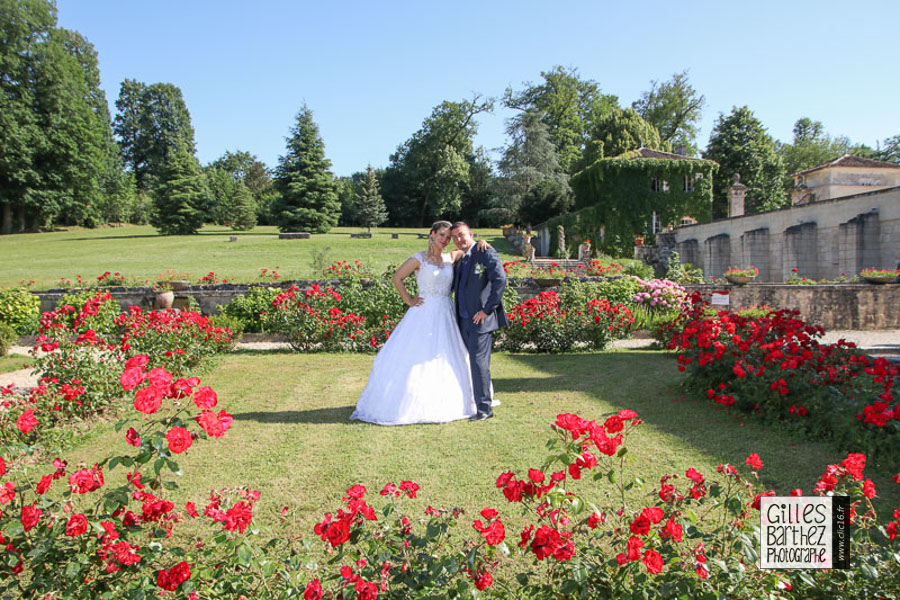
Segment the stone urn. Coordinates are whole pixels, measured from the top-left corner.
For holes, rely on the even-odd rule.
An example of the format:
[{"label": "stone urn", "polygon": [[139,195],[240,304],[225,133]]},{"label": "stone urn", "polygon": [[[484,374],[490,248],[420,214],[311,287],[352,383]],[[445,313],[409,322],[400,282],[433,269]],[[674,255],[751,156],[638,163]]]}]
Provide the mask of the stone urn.
[{"label": "stone urn", "polygon": [[170,289],[161,289],[156,291],[154,302],[154,309],[159,310],[165,310],[173,308],[174,298],[174,291]]}]

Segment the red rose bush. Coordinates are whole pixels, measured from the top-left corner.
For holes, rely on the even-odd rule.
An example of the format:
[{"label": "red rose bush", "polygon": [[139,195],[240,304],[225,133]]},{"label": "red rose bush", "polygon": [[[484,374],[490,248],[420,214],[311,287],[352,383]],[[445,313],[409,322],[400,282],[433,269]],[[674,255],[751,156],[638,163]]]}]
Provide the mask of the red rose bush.
[{"label": "red rose bush", "polygon": [[872,358],[857,351],[854,344],[842,340],[835,344],[825,345],[817,341],[824,331],[799,319],[797,311],[771,310],[760,317],[713,310],[696,294],[692,304],[681,319],[668,330],[668,348],[677,352],[678,369],[689,374],[686,384],[689,390],[715,403],[764,418],[783,422],[812,436],[835,440],[841,448],[850,451],[864,451],[872,457],[895,464],[900,457],[900,405],[896,401],[893,386],[900,369],[883,358]]}]

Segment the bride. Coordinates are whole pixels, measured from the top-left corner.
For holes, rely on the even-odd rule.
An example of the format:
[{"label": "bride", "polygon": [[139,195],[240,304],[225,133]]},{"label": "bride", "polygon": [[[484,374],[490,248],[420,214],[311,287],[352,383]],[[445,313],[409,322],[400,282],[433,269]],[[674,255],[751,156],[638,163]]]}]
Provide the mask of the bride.
[{"label": "bride", "polygon": [[[459,250],[443,253],[450,240],[451,222],[437,221],[432,226],[427,250],[414,255],[402,264],[393,276],[392,281],[409,309],[376,357],[367,384],[350,419],[385,425],[399,425],[419,423],[439,423],[470,418],[476,413],[468,355],[460,333],[452,300],[453,264],[463,253]],[[403,285],[403,280],[415,272],[419,295],[413,298]],[[489,246],[481,240],[478,250]]]}]

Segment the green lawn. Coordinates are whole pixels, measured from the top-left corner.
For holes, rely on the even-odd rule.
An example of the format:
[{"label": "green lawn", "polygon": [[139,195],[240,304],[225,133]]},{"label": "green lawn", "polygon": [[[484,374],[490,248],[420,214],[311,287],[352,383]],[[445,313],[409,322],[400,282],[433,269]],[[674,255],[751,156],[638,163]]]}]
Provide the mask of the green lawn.
[{"label": "green lawn", "polygon": [[[3,258],[0,270],[0,286],[14,286],[23,281],[34,281],[36,290],[60,286],[60,278],[92,280],[106,271],[118,272],[141,281],[154,281],[169,269],[188,274],[194,282],[211,271],[229,280],[241,282],[258,281],[261,269],[277,269],[282,280],[322,276],[315,266],[316,256],[327,266],[338,260],[359,261],[379,273],[389,265],[398,265],[414,253],[426,249],[426,241],[419,239],[416,233],[427,233],[429,229],[376,229],[372,239],[351,239],[349,234],[364,231],[358,228],[336,228],[327,234],[315,234],[308,240],[279,240],[276,227],[260,227],[248,232],[235,232],[223,227],[205,226],[199,234],[191,236],[159,236],[151,226],[127,226],[115,228],[81,229],[48,233],[0,236],[0,254]],[[514,258],[499,229],[476,229],[477,233],[496,247],[506,260]],[[230,236],[237,236],[238,242],[228,242]],[[400,233],[398,240],[392,239],[391,233]]]},{"label": "green lawn", "polygon": [[[322,513],[339,508],[342,491],[359,482],[375,494],[388,481],[414,480],[421,485],[420,498],[411,502],[421,511],[429,504],[464,507],[471,516],[486,505],[502,509],[514,527],[520,519],[493,484],[498,474],[509,469],[522,473],[541,464],[551,424],[559,412],[574,412],[596,420],[622,408],[635,409],[646,422],[629,444],[634,461],[630,472],[648,483],[643,493],[655,494],[661,474],[683,472],[691,466],[714,478],[717,464],[728,462],[741,467],[749,453],[758,451],[766,466],[760,473],[764,484],[785,495],[796,486],[809,493],[825,466],[846,456],[825,443],[812,443],[728,414],[705,400],[691,400],[680,396],[675,360],[657,351],[620,352],[553,356],[496,354],[492,363],[496,395],[502,402],[494,419],[475,424],[465,421],[442,425],[384,427],[347,421],[366,381],[373,357],[365,355],[318,355],[239,353],[226,356],[203,381],[217,390],[221,406],[234,415],[233,428],[221,439],[197,444],[179,460],[186,475],[172,501],[205,503],[210,490],[245,485],[262,491],[259,518],[272,524],[275,511],[286,505],[292,509],[294,532],[307,536]],[[125,450],[122,434],[115,434],[107,423],[96,428],[70,456],[70,464],[82,460],[90,464],[116,448]],[[899,487],[889,482],[890,473],[872,474],[882,499],[883,518],[900,503]],[[612,489],[587,480],[581,484],[600,505],[616,506],[602,499]],[[121,468],[107,476],[108,481],[123,476]]]},{"label": "green lawn", "polygon": [[30,366],[35,362],[30,356],[16,355],[8,355],[0,357],[0,373],[6,373],[19,370]]}]

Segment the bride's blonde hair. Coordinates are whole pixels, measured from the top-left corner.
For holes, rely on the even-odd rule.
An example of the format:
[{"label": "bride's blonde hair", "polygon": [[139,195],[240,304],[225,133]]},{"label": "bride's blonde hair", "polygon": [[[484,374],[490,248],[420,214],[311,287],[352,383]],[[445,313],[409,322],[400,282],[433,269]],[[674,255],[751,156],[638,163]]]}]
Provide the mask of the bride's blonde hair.
[{"label": "bride's blonde hair", "polygon": [[434,222],[431,228],[429,236],[428,247],[425,254],[433,261],[438,262],[442,253],[442,249],[438,248],[433,235],[445,229],[450,229],[453,225],[448,221],[441,220]]}]

